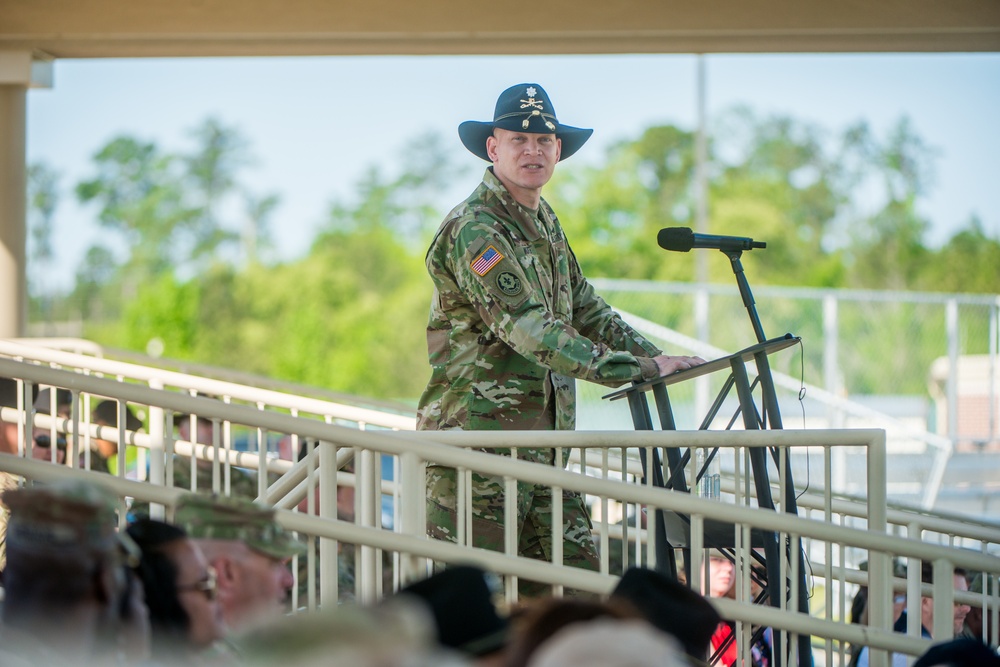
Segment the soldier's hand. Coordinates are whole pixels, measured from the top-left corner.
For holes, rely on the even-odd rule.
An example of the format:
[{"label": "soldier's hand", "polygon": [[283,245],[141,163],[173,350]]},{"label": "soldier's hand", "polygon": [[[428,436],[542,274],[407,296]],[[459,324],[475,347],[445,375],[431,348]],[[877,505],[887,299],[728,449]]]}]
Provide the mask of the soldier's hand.
[{"label": "soldier's hand", "polygon": [[677,356],[661,355],[654,358],[660,372],[661,377],[678,371],[687,369],[705,363],[705,360],[696,356]]}]

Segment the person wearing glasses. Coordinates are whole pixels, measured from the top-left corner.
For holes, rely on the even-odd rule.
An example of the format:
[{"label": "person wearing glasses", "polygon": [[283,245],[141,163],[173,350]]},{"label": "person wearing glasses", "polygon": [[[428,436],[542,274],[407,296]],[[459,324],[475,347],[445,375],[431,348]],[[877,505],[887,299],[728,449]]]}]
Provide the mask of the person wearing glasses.
[{"label": "person wearing glasses", "polygon": [[233,496],[227,497],[216,494],[189,493],[180,497],[175,506],[174,521],[191,536],[219,575],[219,602],[228,630],[237,635],[242,635],[282,614],[294,581],[288,564],[292,557],[305,555],[306,547],[277,523],[274,509],[261,503]]},{"label": "person wearing glasses", "polygon": [[151,630],[151,656],[153,664],[168,665],[198,665],[209,651],[225,634],[225,626],[216,596],[216,575],[195,543],[182,528],[165,522],[141,517],[128,526],[127,533],[138,545],[142,554],[137,570],[144,589]]}]

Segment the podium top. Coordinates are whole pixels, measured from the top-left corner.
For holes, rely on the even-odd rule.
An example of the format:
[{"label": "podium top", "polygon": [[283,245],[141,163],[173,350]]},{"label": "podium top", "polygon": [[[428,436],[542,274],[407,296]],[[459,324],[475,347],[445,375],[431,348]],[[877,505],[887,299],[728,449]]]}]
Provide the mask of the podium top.
[{"label": "podium top", "polygon": [[617,400],[633,393],[647,391],[653,387],[660,384],[667,386],[715,372],[719,370],[732,368],[732,360],[739,359],[746,363],[754,358],[756,354],[763,353],[769,355],[792,346],[800,342],[801,338],[787,332],[784,336],[768,340],[751,346],[730,355],[709,361],[701,365],[675,372],[666,376],[636,384],[603,396],[604,399]]}]

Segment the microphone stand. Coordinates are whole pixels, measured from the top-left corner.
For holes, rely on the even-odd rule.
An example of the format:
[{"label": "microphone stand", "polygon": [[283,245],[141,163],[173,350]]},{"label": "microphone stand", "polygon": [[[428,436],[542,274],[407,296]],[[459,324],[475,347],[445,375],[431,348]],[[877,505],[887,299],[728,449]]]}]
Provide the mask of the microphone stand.
[{"label": "microphone stand", "polygon": [[[789,561],[793,558],[798,558],[800,578],[797,603],[799,611],[808,613],[808,593],[804,582],[805,558],[800,543],[793,543],[790,537],[783,548],[773,539],[765,541],[765,557],[768,576],[769,600],[771,606],[778,607],[780,603],[778,596],[785,596],[785,591],[779,565],[780,551],[784,551]],[[783,429],[775,390],[766,352],[754,354],[762,395],[764,424],[751,424],[748,415],[744,415],[746,427],[767,428],[768,419],[772,429]],[[747,310],[758,344],[767,341],[741,261],[742,250],[720,250],[729,258],[744,305]],[[753,448],[750,453],[759,505],[775,509],[766,472],[766,457],[763,451]],[[784,469],[788,483],[784,499],[784,512],[797,515],[797,504],[791,470],[790,460],[786,457]],[[799,667],[811,667],[813,663],[809,635],[799,635]],[[786,648],[784,633],[775,633],[779,646],[773,647],[776,667],[783,666]],[[781,468],[776,450],[771,449],[772,459],[777,467]]]},{"label": "microphone stand", "polygon": [[732,269],[735,275],[743,303],[749,314],[750,320],[758,343],[764,343],[766,339],[756,308],[754,299],[749,286],[741,261],[742,250],[721,250],[729,259],[731,263]]}]

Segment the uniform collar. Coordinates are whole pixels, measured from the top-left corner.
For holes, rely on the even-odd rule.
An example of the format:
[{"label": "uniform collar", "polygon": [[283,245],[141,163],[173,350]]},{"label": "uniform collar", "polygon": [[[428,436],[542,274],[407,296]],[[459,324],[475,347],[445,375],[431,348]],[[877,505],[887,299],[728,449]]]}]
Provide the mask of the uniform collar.
[{"label": "uniform collar", "polygon": [[[500,201],[501,205],[508,214],[510,219],[519,229],[528,242],[535,242],[544,236],[538,226],[538,221],[535,212],[525,208],[518,203],[493,172],[492,167],[488,167],[483,178],[483,183]],[[548,206],[544,199],[540,199],[539,208],[543,209]]]}]

